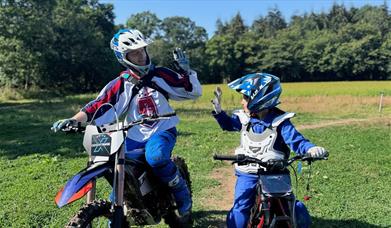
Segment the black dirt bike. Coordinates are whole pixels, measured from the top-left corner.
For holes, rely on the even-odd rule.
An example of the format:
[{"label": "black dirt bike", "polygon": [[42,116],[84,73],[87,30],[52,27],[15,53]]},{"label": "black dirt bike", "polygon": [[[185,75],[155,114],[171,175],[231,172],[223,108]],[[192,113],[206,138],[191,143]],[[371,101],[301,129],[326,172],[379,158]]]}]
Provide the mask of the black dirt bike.
[{"label": "black dirt bike", "polygon": [[310,164],[316,160],[326,160],[328,155],[324,158],[315,158],[299,156],[295,156],[288,160],[271,160],[264,162],[258,159],[241,154],[233,156],[225,155],[214,155],[214,160],[225,160],[240,164],[249,164],[254,163],[259,164],[258,176],[258,180],[256,188],[256,195],[254,205],[251,210],[251,213],[247,227],[250,228],[266,228],[283,227],[296,228],[297,226],[295,214],[295,204],[296,200],[292,190],[290,174],[288,167],[295,161],[299,160],[308,162]]},{"label": "black dirt bike", "polygon": [[[140,226],[158,224],[162,219],[171,227],[191,227],[191,218],[184,222],[177,212],[174,198],[167,185],[160,182],[152,173],[150,166],[144,161],[137,159],[125,159],[125,148],[124,143],[128,129],[136,125],[169,118],[176,113],[168,113],[163,115],[153,115],[129,123],[125,125],[117,120],[116,124],[99,126],[89,125],[82,127],[80,123],[66,126],[62,131],[69,132],[84,132],[83,145],[89,155],[89,161],[87,167],[78,173],[67,182],[63,189],[58,192],[55,200],[57,205],[61,207],[87,195],[87,202],[68,223],[65,227],[107,227],[109,222],[111,227],[128,227],[132,225]],[[95,200],[95,190],[96,178],[105,178],[113,188],[113,200]],[[191,185],[190,176],[184,159],[174,156],[173,160],[191,191]]]}]

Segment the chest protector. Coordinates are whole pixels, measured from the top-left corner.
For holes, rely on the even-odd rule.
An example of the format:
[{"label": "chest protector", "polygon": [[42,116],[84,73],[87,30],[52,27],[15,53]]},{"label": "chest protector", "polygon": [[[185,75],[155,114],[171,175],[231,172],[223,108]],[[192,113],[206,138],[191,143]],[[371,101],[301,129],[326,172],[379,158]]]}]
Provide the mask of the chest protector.
[{"label": "chest protector", "polygon": [[[269,160],[281,160],[286,159],[289,154],[289,151],[280,151],[276,150],[274,146],[276,142],[277,136],[277,127],[284,121],[291,118],[296,114],[292,113],[285,113],[273,119],[272,123],[270,127],[265,129],[262,133],[254,133],[249,123],[250,117],[242,110],[238,110],[233,113],[238,116],[242,125],[241,134],[241,142],[239,147],[235,149],[235,154],[242,154],[259,159],[265,162]],[[260,165],[253,163],[252,164],[240,165],[236,164],[235,168],[239,171],[247,173],[252,173],[256,174],[258,171]]]}]

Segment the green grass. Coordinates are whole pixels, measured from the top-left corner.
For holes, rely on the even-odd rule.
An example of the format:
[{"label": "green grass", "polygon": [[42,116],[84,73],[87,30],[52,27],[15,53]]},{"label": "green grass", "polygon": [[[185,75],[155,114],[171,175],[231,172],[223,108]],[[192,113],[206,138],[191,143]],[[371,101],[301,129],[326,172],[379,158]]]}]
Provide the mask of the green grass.
[{"label": "green grass", "polygon": [[[382,91],[386,96],[391,96],[391,81],[359,81],[357,82],[310,82],[288,83],[282,83],[283,92],[282,93],[282,98],[286,97],[299,96],[334,96],[338,95],[367,96],[379,96]],[[223,98],[226,103],[230,104],[232,103],[236,105],[239,102],[241,97],[233,90],[229,89],[227,85],[217,85],[220,86],[223,92]],[[203,86],[203,95],[200,99],[200,104],[208,104],[213,96],[213,91],[215,88],[217,86],[212,84]]]},{"label": "green grass", "polygon": [[[305,135],[310,138],[319,145],[323,145],[330,150],[330,158],[328,161],[315,163],[313,167],[310,195],[314,196],[307,204],[315,223],[319,227],[328,227],[332,225],[335,227],[369,227],[369,225],[377,225],[385,227],[391,226],[390,208],[391,200],[391,156],[391,123],[389,123],[368,126],[364,127],[350,126],[327,128],[308,131],[304,131]],[[304,188],[305,178],[303,176],[299,179],[302,184],[298,197],[302,199],[304,192]]]},{"label": "green grass", "polygon": [[282,83],[283,90],[286,96],[311,96],[320,95],[331,96],[342,95],[365,96],[379,96],[382,92],[387,95],[391,95],[391,81],[358,81],[354,82],[342,81],[337,82],[321,82],[323,83],[315,82],[286,83]]},{"label": "green grass", "polygon": [[[62,227],[72,215],[76,212],[83,202],[79,201],[60,209],[55,206],[54,199],[56,193],[70,177],[86,166],[87,157],[81,145],[82,135],[52,134],[49,129],[54,120],[70,116],[95,95],[88,94],[62,98],[39,100],[29,100],[0,103],[0,125],[3,129],[0,133],[0,227]],[[311,185],[311,193],[313,197],[307,204],[313,218],[315,227],[352,227],[391,226],[390,208],[391,202],[391,161],[391,149],[390,109],[386,106],[382,114],[385,123],[334,127],[301,131],[304,135],[317,144],[324,146],[330,150],[330,161],[314,163]],[[214,227],[224,219],[226,211],[209,209],[200,203],[201,198],[218,196],[219,192],[211,192],[212,187],[218,186],[218,182],[210,177],[211,171],[226,164],[211,160],[214,153],[228,153],[240,143],[238,133],[222,132],[210,114],[210,100],[214,85],[206,85],[204,89],[204,96],[196,102],[190,101],[181,103],[172,102],[182,120],[178,127],[180,133],[174,153],[186,158],[192,177],[194,194],[196,227]],[[358,117],[363,118],[372,115],[381,116],[377,112],[376,105],[369,105],[373,110],[359,106],[354,108],[346,107],[346,111],[328,113],[322,110],[317,114],[308,109],[300,110],[299,115],[295,120],[295,124],[305,124],[325,120]],[[359,94],[352,92],[351,96],[369,97],[376,96],[374,92],[384,84],[375,82],[370,88],[359,90]],[[99,197],[106,199],[110,190],[103,180],[98,183]],[[284,89],[288,99],[297,99],[297,106],[304,101],[299,96],[292,98],[290,84]],[[298,197],[303,198],[305,184],[304,178],[300,177]],[[347,93],[355,88],[356,83],[346,83],[345,87],[339,88]],[[228,101],[231,95],[238,101],[240,96],[223,89]],[[326,96],[338,97],[343,92],[335,92]],[[316,93],[307,91],[309,98],[316,96]],[[239,105],[228,105],[228,111],[233,109]],[[337,90],[335,86],[330,90]]]}]

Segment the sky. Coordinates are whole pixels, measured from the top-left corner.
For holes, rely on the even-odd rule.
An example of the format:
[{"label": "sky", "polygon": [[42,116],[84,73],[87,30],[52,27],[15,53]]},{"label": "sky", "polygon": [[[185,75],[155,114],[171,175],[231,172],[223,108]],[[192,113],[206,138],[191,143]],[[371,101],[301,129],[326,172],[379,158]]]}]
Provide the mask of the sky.
[{"label": "sky", "polygon": [[[145,11],[150,11],[154,13],[161,19],[172,16],[181,16],[188,17],[198,25],[204,27],[211,38],[216,28],[216,20],[228,21],[239,12],[244,20],[245,24],[249,25],[260,16],[265,16],[269,10],[276,7],[280,10],[287,21],[294,15],[301,15],[307,12],[327,12],[331,7],[335,3],[343,4],[348,7],[360,7],[367,4],[372,5],[380,5],[384,3],[384,0],[293,0],[204,0],[101,0],[100,3],[110,3],[114,5],[114,12],[116,17],[115,24],[125,24],[127,19],[133,14],[139,13]],[[386,0],[387,4],[390,6],[391,0]]]}]

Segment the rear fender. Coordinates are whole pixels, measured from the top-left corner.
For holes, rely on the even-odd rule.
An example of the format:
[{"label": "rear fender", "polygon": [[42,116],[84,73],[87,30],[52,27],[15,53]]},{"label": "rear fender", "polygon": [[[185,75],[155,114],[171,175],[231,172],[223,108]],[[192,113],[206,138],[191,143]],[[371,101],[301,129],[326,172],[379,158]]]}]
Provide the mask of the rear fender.
[{"label": "rear fender", "polygon": [[99,177],[103,176],[105,172],[109,170],[111,164],[107,163],[101,164],[97,163],[81,171],[74,176],[69,180],[68,180],[66,184],[57,194],[55,198],[55,201],[58,207],[60,208],[77,200],[81,198],[89,192],[93,186],[92,180]]}]

